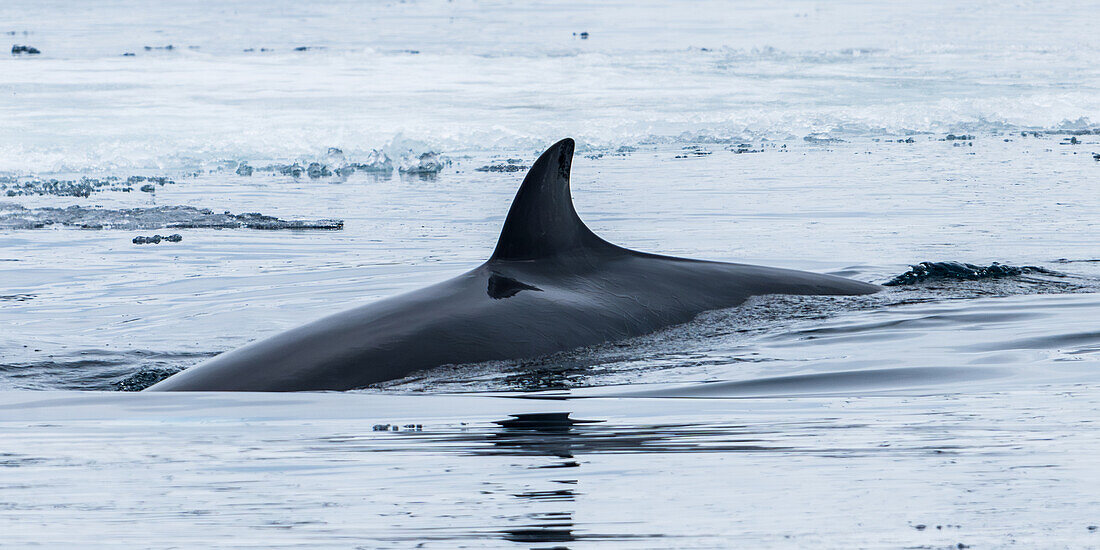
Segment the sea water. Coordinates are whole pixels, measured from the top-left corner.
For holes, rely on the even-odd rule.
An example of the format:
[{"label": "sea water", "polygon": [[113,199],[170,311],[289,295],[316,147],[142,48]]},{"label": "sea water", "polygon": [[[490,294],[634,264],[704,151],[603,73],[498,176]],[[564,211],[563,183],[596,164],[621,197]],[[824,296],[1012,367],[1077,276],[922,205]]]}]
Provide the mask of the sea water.
[{"label": "sea water", "polygon": [[[19,547],[533,547],[1086,547],[1100,544],[1096,465],[1100,343],[1100,50],[1085,3],[703,3],[557,4],[453,1],[374,3],[202,3],[153,7],[133,2],[12,4],[0,7],[0,36],[42,52],[0,57],[0,546]],[[629,248],[675,255],[798,268],[884,284],[921,261],[1034,267],[1002,278],[925,277],[866,298],[764,297],[649,336],[530,360],[448,366],[352,393],[150,395],[129,393],[211,356],[336,311],[446,279],[487,258],[524,171],[544,147],[565,136],[578,140],[571,187],[579,214],[598,235]]]}]

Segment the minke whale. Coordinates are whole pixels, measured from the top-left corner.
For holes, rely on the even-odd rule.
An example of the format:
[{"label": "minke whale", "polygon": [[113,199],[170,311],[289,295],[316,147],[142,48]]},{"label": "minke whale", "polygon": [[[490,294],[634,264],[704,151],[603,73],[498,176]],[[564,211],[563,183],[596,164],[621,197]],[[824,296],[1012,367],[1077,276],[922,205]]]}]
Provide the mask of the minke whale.
[{"label": "minke whale", "polygon": [[527,358],[633,337],[689,321],[702,312],[736,306],[753,296],[773,294],[804,295],[861,295],[882,290],[878,285],[827,275],[785,269],[671,257],[624,249],[600,238],[583,223],[573,206],[569,184],[575,141],[566,138],[547,149],[532,166],[513,201],[492,256],[484,264],[444,282],[341,312],[219,355],[151,386],[145,391],[294,391],[355,389],[443,365]]}]

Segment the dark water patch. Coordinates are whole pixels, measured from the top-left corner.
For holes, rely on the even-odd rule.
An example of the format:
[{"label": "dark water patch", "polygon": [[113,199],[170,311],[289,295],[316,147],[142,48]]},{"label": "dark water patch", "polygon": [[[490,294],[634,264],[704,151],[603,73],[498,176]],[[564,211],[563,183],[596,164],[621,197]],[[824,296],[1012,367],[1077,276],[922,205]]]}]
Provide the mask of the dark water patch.
[{"label": "dark water patch", "polygon": [[144,369],[134,374],[127,376],[123,379],[115,383],[115,388],[119,391],[125,391],[134,392],[141,391],[183,370],[186,367],[177,367],[173,368],[150,368]]},{"label": "dark water patch", "polygon": [[46,461],[44,458],[28,456],[16,453],[0,452],[0,468],[13,468],[40,464]]},{"label": "dark water patch", "polygon": [[0,301],[11,301],[20,302],[29,301],[37,296],[34,294],[14,294],[10,295],[0,295]]},{"label": "dark water patch", "polygon": [[202,209],[189,206],[163,206],[143,208],[115,209],[75,206],[64,208],[47,207],[31,209],[13,203],[0,203],[0,229],[36,229],[58,226],[76,227],[83,229],[113,229],[134,230],[168,228],[236,229],[240,228],[270,230],[305,230],[309,229],[336,230],[343,229],[343,221],[332,219],[310,220],[285,220],[257,213],[232,214],[228,211],[216,213],[209,209]]},{"label": "dark water patch", "polygon": [[1030,349],[1059,349],[1085,347],[1085,349],[1071,350],[1067,352],[1073,354],[1088,353],[1093,350],[1089,346],[1100,344],[1100,331],[1052,335],[1039,337],[1015,339],[979,345],[970,345],[967,349],[990,351]]},{"label": "dark water patch", "polygon": [[570,489],[558,489],[560,490],[530,491],[511,495],[520,498],[524,498],[536,501],[573,501],[578,493]]},{"label": "dark water patch", "polygon": [[5,386],[23,390],[87,389],[92,390],[111,390],[116,389],[105,385],[105,378],[127,375],[134,367],[126,362],[113,360],[81,359],[50,359],[48,360],[0,365],[0,378]]},{"label": "dark water patch", "polygon": [[938,313],[916,317],[869,323],[862,323],[804,329],[776,335],[778,337],[787,337],[792,336],[808,338],[830,335],[844,335],[871,332],[878,332],[889,329],[916,329],[957,325],[964,325],[1017,322],[1023,320],[1044,318],[1047,314],[1012,311],[1007,312],[964,312]]},{"label": "dark water patch", "polygon": [[1087,347],[1076,350],[1068,351],[1064,352],[1068,355],[1083,355],[1095,353],[1100,353],[1100,346],[1096,347]]},{"label": "dark water patch", "polygon": [[72,354],[51,356],[45,360],[0,364],[0,388],[27,390],[125,391],[139,391],[177,372],[215,355],[217,352],[157,352],[145,350],[136,350],[120,352],[108,350],[84,350]]},{"label": "dark water patch", "polygon": [[990,367],[905,367],[907,368],[875,369],[772,377],[741,381],[707,382],[684,387],[614,394],[619,397],[745,398],[835,395],[839,394],[852,396],[875,392],[907,390],[938,386],[943,384],[985,380],[1009,375],[1008,370]]},{"label": "dark water patch", "polygon": [[1015,277],[1027,274],[1039,274],[1051,276],[1062,276],[1062,274],[1051,270],[1036,266],[1016,266],[1006,265],[995,262],[987,266],[980,266],[973,264],[952,261],[934,262],[927,261],[911,266],[910,270],[895,277],[882,285],[887,286],[895,286],[912,285],[932,281],[955,280],[967,280],[972,281],[995,278]]}]

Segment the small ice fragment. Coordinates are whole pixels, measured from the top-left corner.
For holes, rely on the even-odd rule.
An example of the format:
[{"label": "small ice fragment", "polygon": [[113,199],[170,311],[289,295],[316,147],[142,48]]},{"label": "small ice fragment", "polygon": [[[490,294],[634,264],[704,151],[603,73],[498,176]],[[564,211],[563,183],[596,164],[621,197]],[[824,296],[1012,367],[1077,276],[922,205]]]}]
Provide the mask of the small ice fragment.
[{"label": "small ice fragment", "polygon": [[475,171],[488,172],[519,172],[527,169],[528,167],[523,165],[510,163],[508,164],[485,165],[475,169]]},{"label": "small ice fragment", "polygon": [[139,245],[148,244],[158,244],[161,242],[162,238],[158,233],[150,237],[138,236],[133,238],[132,242]]},{"label": "small ice fragment", "polygon": [[308,166],[306,170],[308,176],[313,179],[324,177],[331,176],[332,172],[325,165],[315,162],[311,162]]}]

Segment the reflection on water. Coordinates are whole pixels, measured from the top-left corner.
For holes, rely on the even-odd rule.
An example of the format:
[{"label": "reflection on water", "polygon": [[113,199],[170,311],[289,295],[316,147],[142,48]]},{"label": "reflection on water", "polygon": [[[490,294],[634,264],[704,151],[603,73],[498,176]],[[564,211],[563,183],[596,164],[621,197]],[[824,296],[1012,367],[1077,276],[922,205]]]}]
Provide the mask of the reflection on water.
[{"label": "reflection on water", "polygon": [[[492,447],[471,446],[472,454],[499,455],[519,454],[553,456],[566,459],[579,455],[599,453],[621,453],[654,452],[662,453],[703,452],[776,451],[778,447],[761,445],[762,441],[744,425],[698,425],[674,424],[631,426],[613,426],[598,420],[578,420],[570,418],[570,413],[540,413],[536,414],[514,414],[512,420],[496,421],[503,429],[486,435],[473,435],[470,444],[484,438],[493,443]],[[561,464],[577,464],[570,460]]]},{"label": "reflection on water", "polygon": [[[570,418],[570,412],[513,414],[511,419],[495,421],[496,427],[469,427],[454,431],[433,431],[429,429],[391,432],[395,440],[389,440],[380,448],[378,439],[373,435],[345,435],[322,438],[325,443],[340,445],[343,450],[377,451],[382,450],[416,450],[420,452],[458,452],[475,456],[543,456],[561,459],[535,467],[577,467],[577,456],[610,453],[622,454],[627,453],[766,452],[793,450],[783,445],[776,445],[771,437],[779,435],[777,431],[763,429],[759,426],[724,423],[678,423],[613,425],[601,420],[581,420]],[[814,421],[796,426],[803,431],[823,428]]]},{"label": "reflection on water", "polygon": [[[574,451],[569,439],[574,426],[601,422],[597,420],[577,420],[570,418],[570,413],[532,413],[514,415],[509,419],[495,422],[501,429],[492,435],[495,447],[505,452],[518,452],[522,454],[544,455],[571,460]],[[568,508],[560,511],[530,514],[533,524],[502,530],[501,534],[504,539],[514,542],[528,543],[569,542],[577,540],[574,534],[573,511]],[[577,495],[573,487],[526,491],[512,495],[518,499],[527,499],[539,503],[550,502],[566,504],[574,502]],[[580,467],[576,461],[555,462],[551,467]],[[555,484],[577,485],[577,479],[550,481]]]},{"label": "reflection on water", "polygon": [[[619,439],[615,435],[587,429],[604,421],[572,419],[569,412],[512,414],[510,419],[493,422],[501,428],[488,435],[494,446],[487,454],[515,454],[553,457],[557,459],[573,459],[576,454],[586,454],[615,447],[607,443]],[[574,528],[573,511],[566,505],[574,503],[579,494],[575,487],[578,483],[578,479],[546,480],[550,488],[520,492],[511,496],[530,501],[534,505],[545,503],[561,503],[562,511],[528,514],[531,523],[518,528],[512,527],[501,531],[502,537],[509,541],[525,543],[557,543],[581,540],[610,540],[645,537],[637,534],[577,533]],[[581,468],[580,462],[572,460],[554,460],[549,463],[534,468]]]},{"label": "reflection on water", "polygon": [[[570,547],[596,541],[616,548],[721,547],[736,539],[754,547],[860,547],[877,542],[893,547],[997,546],[1008,524],[1024,546],[1042,547],[1052,536],[1086,545],[1092,511],[1100,504],[1091,490],[1097,442],[1087,429],[1097,407],[1097,393],[1081,389],[914,396],[715,399],[638,398],[539,400],[482,396],[322,394],[56,394],[0,393],[0,478],[0,528],[12,546],[96,547],[84,544],[89,536],[132,547],[212,547],[317,548],[437,546]],[[119,533],[118,523],[141,521],[145,529]],[[937,531],[934,524],[963,526]],[[392,429],[373,431],[382,422]]]},{"label": "reflection on water", "polygon": [[[553,456],[565,459],[573,458],[577,441],[585,436],[574,427],[602,422],[598,420],[578,420],[570,418],[570,413],[530,413],[512,415],[511,419],[494,422],[502,428],[489,436],[493,443],[493,448],[486,452],[490,454],[527,454]],[[576,465],[576,462],[568,461],[558,465]]]}]

